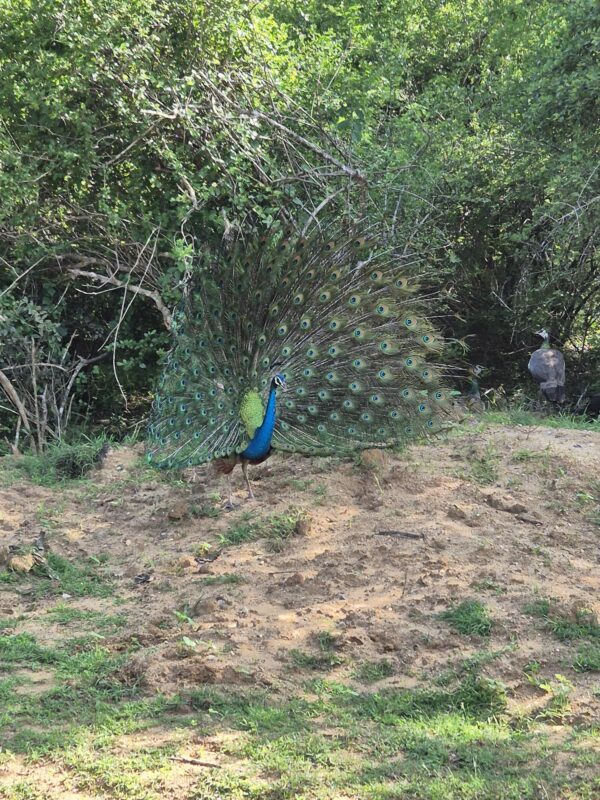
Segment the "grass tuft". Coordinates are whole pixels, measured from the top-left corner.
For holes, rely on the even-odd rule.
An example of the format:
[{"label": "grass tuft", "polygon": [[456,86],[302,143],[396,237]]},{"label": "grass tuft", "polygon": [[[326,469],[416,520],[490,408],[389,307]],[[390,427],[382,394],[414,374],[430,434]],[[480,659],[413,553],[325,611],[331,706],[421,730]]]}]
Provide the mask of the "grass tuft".
[{"label": "grass tuft", "polygon": [[600,672],[600,644],[590,643],[580,647],[573,663],[574,670],[578,672]]},{"label": "grass tuft", "polygon": [[586,609],[578,609],[571,613],[561,610],[551,600],[544,598],[539,598],[523,606],[524,613],[542,619],[549,630],[561,641],[568,641],[585,638],[600,639],[600,626],[594,613]]},{"label": "grass tuft", "polygon": [[440,614],[440,618],[449,622],[452,627],[458,632],[464,635],[468,635],[489,636],[492,628],[492,620],[487,609],[484,604],[479,601],[471,599],[467,599],[456,606]]},{"label": "grass tuft", "polygon": [[365,683],[374,683],[390,677],[394,674],[394,666],[387,660],[384,659],[379,661],[365,662],[356,667],[353,673],[355,678]]},{"label": "grass tuft", "polygon": [[20,473],[38,485],[51,486],[70,480],[75,480],[83,478],[95,467],[100,463],[107,450],[108,443],[105,437],[97,437],[74,443],[61,442],[50,446],[41,454],[25,454],[18,457],[6,456],[4,466],[15,475]]}]

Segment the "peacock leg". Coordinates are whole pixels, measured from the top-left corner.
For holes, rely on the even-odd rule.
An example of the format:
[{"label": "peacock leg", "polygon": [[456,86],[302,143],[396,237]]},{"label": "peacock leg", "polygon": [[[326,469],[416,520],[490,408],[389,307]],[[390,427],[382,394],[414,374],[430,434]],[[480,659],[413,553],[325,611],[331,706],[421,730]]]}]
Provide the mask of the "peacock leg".
[{"label": "peacock leg", "polygon": [[233,500],[233,493],[232,472],[229,472],[227,476],[228,499],[224,505],[224,510],[229,511],[233,510],[237,507]]},{"label": "peacock leg", "polygon": [[248,464],[246,461],[242,461],[242,469],[244,476],[247,488],[248,488],[248,499],[255,499],[255,497],[250,484],[247,472],[247,468]]}]

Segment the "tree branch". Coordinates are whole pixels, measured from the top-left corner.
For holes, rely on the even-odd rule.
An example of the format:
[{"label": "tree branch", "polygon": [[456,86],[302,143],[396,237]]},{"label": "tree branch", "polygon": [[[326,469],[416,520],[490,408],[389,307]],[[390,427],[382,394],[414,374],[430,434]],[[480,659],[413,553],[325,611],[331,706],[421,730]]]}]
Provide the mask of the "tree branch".
[{"label": "tree branch", "polygon": [[147,297],[153,301],[161,314],[166,328],[170,331],[172,324],[172,315],[160,296],[157,291],[150,290],[138,285],[133,285],[120,280],[112,275],[105,275],[95,272],[72,267],[63,268],[74,277],[84,277],[99,283],[102,286],[109,284],[127,291]]}]

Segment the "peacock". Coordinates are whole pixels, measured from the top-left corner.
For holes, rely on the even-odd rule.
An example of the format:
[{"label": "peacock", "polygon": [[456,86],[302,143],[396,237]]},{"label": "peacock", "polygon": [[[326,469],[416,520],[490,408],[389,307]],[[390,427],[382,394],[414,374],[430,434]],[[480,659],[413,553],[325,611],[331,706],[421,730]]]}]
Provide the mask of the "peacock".
[{"label": "peacock", "polygon": [[253,497],[246,466],[263,462],[274,450],[307,455],[351,455],[362,449],[400,445],[440,427],[453,403],[442,385],[446,369],[437,362],[444,343],[425,316],[433,296],[419,291],[419,279],[426,272],[420,259],[379,244],[377,235],[342,226],[316,227],[306,235],[291,233],[274,224],[269,231],[238,240],[225,249],[198,254],[194,274],[186,288],[184,298],[173,318],[174,342],[155,396],[148,433],[147,459],[162,468],[182,468],[214,461],[218,472],[228,473],[241,464],[249,497]]},{"label": "peacock", "polygon": [[542,344],[540,348],[533,352],[529,360],[528,367],[529,372],[540,385],[540,390],[543,397],[552,403],[561,404],[565,402],[565,362],[563,354],[558,350],[551,348],[548,330],[542,329],[535,333],[543,338]]},{"label": "peacock", "polygon": [[481,397],[479,381],[480,376],[486,370],[483,366],[476,364],[469,369],[468,374],[468,386],[465,399],[466,406],[473,411],[484,411],[484,405]]}]

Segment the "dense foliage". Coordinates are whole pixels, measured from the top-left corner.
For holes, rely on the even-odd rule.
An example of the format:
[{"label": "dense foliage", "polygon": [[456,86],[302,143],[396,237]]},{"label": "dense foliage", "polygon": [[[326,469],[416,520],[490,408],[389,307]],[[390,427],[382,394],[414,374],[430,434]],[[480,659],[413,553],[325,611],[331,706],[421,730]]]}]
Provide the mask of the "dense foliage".
[{"label": "dense foliage", "polygon": [[[61,370],[73,376],[74,411],[118,428],[145,413],[161,353],[168,347],[170,314],[197,249],[218,243],[235,229],[280,216],[303,223],[315,215],[347,214],[382,221],[393,239],[423,254],[440,291],[434,312],[448,335],[465,341],[471,351],[457,363],[478,362],[490,368],[488,382],[534,392],[526,373],[527,355],[538,344],[532,332],[544,324],[569,358],[571,397],[588,384],[600,391],[600,267],[597,254],[600,187],[598,153],[600,12],[594,0],[406,0],[324,3],[313,0],[269,0],[255,5],[233,0],[213,4],[196,0],[0,0],[0,329],[0,371],[32,405],[37,394],[28,370],[32,348],[45,354],[49,388]],[[15,430],[15,407],[10,398],[0,410],[0,434]]]}]

